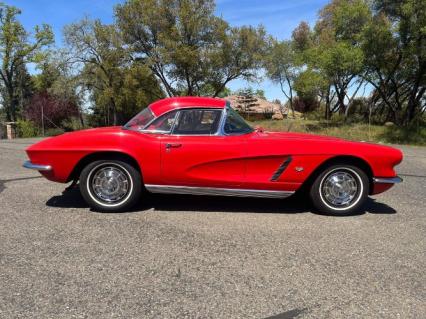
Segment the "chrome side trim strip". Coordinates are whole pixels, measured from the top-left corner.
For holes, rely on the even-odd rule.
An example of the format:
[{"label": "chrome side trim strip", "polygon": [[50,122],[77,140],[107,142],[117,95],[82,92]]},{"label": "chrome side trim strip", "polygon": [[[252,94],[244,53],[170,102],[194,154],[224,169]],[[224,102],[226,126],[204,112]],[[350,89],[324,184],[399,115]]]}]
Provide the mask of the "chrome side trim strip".
[{"label": "chrome side trim strip", "polygon": [[24,168],[40,171],[51,171],[52,169],[53,168],[49,165],[42,165],[34,164],[29,161],[25,161],[23,165]]},{"label": "chrome side trim strip", "polygon": [[376,183],[392,184],[399,183],[400,183],[404,180],[398,176],[395,177],[389,178],[373,178],[373,182]]},{"label": "chrome side trim strip", "polygon": [[278,180],[282,174],[291,162],[292,161],[292,157],[290,156],[288,156],[278,168],[274,173],[270,180],[270,181],[274,182],[278,181]]},{"label": "chrome side trim strip", "polygon": [[293,191],[285,191],[265,190],[243,189],[218,188],[212,187],[195,187],[183,186],[161,185],[152,185],[148,184],[144,186],[147,190],[153,193],[174,194],[206,195],[215,196],[225,196],[248,197],[277,198],[284,198],[288,197],[294,193]]}]

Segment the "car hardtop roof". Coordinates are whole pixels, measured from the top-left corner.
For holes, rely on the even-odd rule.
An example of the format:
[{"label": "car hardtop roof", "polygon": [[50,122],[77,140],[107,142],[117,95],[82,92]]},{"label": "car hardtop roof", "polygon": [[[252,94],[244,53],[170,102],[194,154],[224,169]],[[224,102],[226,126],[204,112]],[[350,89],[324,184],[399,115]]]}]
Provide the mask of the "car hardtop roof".
[{"label": "car hardtop roof", "polygon": [[166,98],[155,102],[150,105],[150,109],[154,114],[157,117],[167,112],[175,109],[188,108],[225,108],[227,101],[223,99],[216,98],[202,97],[173,97],[171,98]]}]

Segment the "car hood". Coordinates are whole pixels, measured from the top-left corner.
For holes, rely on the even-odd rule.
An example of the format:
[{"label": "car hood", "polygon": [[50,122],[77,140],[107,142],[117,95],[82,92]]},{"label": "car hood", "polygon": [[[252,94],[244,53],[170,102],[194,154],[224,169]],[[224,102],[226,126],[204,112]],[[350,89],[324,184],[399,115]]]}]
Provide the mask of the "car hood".
[{"label": "car hood", "polygon": [[302,144],[310,147],[305,148],[311,152],[324,154],[343,155],[355,155],[368,154],[376,156],[383,156],[393,158],[395,163],[399,163],[402,159],[403,155],[401,151],[393,147],[385,145],[360,141],[361,142],[346,140],[341,138],[304,133],[280,132],[255,132],[255,137],[261,139],[272,141],[274,145],[289,149],[289,145]]}]

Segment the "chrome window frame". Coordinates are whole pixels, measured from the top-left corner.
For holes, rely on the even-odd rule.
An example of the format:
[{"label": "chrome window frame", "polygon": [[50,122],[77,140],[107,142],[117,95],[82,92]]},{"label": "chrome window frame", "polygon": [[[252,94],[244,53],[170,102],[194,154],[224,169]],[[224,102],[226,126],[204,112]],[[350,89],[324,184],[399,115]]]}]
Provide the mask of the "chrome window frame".
[{"label": "chrome window frame", "polygon": [[[225,130],[225,126],[227,115],[228,108],[232,108],[229,101],[226,101],[226,104],[224,108],[224,114],[223,121],[221,124],[221,135],[226,136],[237,136],[246,135],[254,132],[255,130],[247,123],[246,123],[252,130],[248,132],[242,133],[226,133]],[[246,122],[245,119],[244,122]],[[234,111],[236,112],[235,109]]]},{"label": "chrome window frame", "polygon": [[[204,107],[199,106],[201,107],[193,107],[189,108],[179,109],[178,113],[178,117],[182,113],[186,111],[193,110],[203,110],[218,111],[218,110],[221,112],[220,117],[221,117],[219,121],[218,126],[215,133],[211,134],[173,134],[177,121],[175,121],[174,125],[170,134],[170,135],[177,136],[218,136],[220,131],[220,127],[222,122],[223,117],[223,113],[225,108],[219,109],[220,108]],[[176,118],[179,119],[179,118],[180,117]]]},{"label": "chrome window frame", "polygon": [[[141,133],[156,134],[176,136],[218,136],[220,131],[224,116],[224,112],[225,108],[220,109],[220,108],[198,107],[193,107],[181,109],[177,109],[171,110],[157,117],[150,122],[141,130],[138,131]],[[179,118],[180,114],[187,110],[204,110],[221,111],[221,117],[219,121],[218,126],[215,133],[211,134],[174,134],[173,132],[175,128],[177,121]],[[151,130],[145,129],[148,127],[157,119],[170,113],[177,111],[175,116],[175,120],[173,125],[170,131]]]},{"label": "chrome window frame", "polygon": [[[243,133],[226,133],[224,129],[227,117],[228,110],[231,106],[228,100],[225,105],[222,109],[219,108],[196,106],[188,108],[178,109],[171,110],[151,120],[143,129],[138,131],[139,133],[156,134],[176,136],[237,136],[249,134],[255,131],[252,127],[252,131]],[[181,113],[188,110],[211,110],[215,111],[220,110],[221,112],[221,117],[219,121],[218,126],[215,133],[211,134],[174,134],[173,132]],[[176,111],[177,111],[175,117],[173,125],[170,131],[151,130],[145,129],[148,127],[156,120],[163,116]]]}]

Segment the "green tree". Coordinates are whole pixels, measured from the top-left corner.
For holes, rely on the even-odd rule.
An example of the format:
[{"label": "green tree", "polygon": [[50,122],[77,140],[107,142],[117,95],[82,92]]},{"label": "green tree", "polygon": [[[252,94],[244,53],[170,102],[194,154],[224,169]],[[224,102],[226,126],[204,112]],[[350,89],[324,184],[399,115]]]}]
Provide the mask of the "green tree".
[{"label": "green tree", "polygon": [[[371,12],[365,0],[333,0],[320,11],[318,20],[315,26],[315,31],[314,46],[307,51],[308,66],[321,75],[323,79],[329,82],[330,87],[327,91],[331,94],[332,98],[328,97],[328,100],[332,100],[335,96],[337,100],[335,106],[332,111],[337,109],[347,117],[348,111],[348,106],[356,94],[363,83],[361,76],[364,71],[364,53],[361,47],[362,31],[371,18]],[[352,87],[354,92],[351,97],[347,93]],[[326,114],[330,115],[331,112],[327,111]]]},{"label": "green tree", "polygon": [[[200,89],[199,93],[198,91],[199,96],[213,96],[215,93],[215,88],[208,84],[209,85],[205,85],[201,88]],[[229,88],[225,87],[216,97],[220,98],[224,98],[232,94],[231,90]]]},{"label": "green tree", "polygon": [[246,88],[239,90],[237,93],[236,109],[244,115],[248,119],[250,119],[250,113],[254,111],[254,108],[258,106],[259,104],[256,97],[255,93],[252,88]]},{"label": "green tree", "polygon": [[387,111],[386,120],[391,120],[399,124],[407,125],[424,112],[425,108],[426,76],[426,19],[426,0],[410,0],[394,1],[373,0],[374,17],[364,30],[363,35],[363,49],[368,59],[366,59],[367,72],[365,78],[374,88],[373,101],[376,105],[377,112]]},{"label": "green tree", "polygon": [[25,64],[21,61],[19,62],[14,70],[13,79],[14,95],[15,99],[14,99],[16,107],[16,115],[20,117],[20,113],[28,102],[33,94],[35,89],[33,84],[31,75],[29,74]]},{"label": "green tree", "polygon": [[274,83],[278,84],[282,92],[288,100],[292,112],[294,117],[294,108],[293,104],[294,92],[294,82],[300,69],[298,63],[295,50],[291,41],[284,41],[280,42],[272,39],[268,49],[269,53],[266,55],[264,64],[267,77]]},{"label": "green tree", "polygon": [[[94,95],[95,109],[98,109],[98,113],[102,113],[106,108],[112,96],[118,111],[117,116],[118,120],[117,124],[123,124],[127,121],[142,109],[146,107],[154,101],[164,97],[164,95],[157,81],[153,76],[148,67],[136,61],[130,65],[124,66],[120,68],[112,87],[105,89],[94,89]],[[96,121],[92,124],[98,125],[103,122]]]},{"label": "green tree", "polygon": [[292,34],[292,38],[294,49],[298,54],[298,56],[302,59],[301,62],[303,62],[303,52],[304,52],[313,46],[313,35],[308,23],[304,21],[303,21],[293,30]]},{"label": "green tree", "polygon": [[262,89],[257,89],[254,93],[255,96],[262,99],[266,100],[265,93],[266,92]]},{"label": "green tree", "polygon": [[123,122],[139,108],[146,107],[150,102],[163,96],[161,89],[149,69],[142,65],[140,61],[132,60],[126,49],[119,33],[114,25],[104,25],[98,20],[92,21],[86,18],[77,23],[69,25],[65,28],[65,38],[73,57],[72,61],[81,67],[81,72],[79,76],[81,83],[89,92],[93,103],[92,107],[94,114],[91,122],[96,125],[116,125]]},{"label": "green tree", "polygon": [[315,54],[312,54],[319,52],[314,49],[319,43],[318,34],[314,33],[306,22],[302,21],[292,33],[292,42],[295,52],[295,62],[299,68],[299,71],[294,79],[293,87],[297,95],[297,107],[305,112],[315,109],[321,102],[325,102],[325,118],[330,120],[330,106],[335,96],[331,93],[332,84],[329,77],[322,68],[318,67]]},{"label": "green tree", "polygon": [[27,77],[25,67],[26,63],[39,61],[43,58],[42,51],[43,48],[53,42],[53,35],[51,29],[48,25],[36,26],[34,29],[34,35],[32,39],[29,34],[17,19],[17,17],[21,12],[18,8],[0,3],[0,59],[1,63],[0,76],[0,81],[3,87],[2,94],[2,98],[8,121],[16,121],[18,118],[19,109],[22,104],[23,92],[27,89],[22,86],[26,84],[23,78]]},{"label": "green tree", "polygon": [[169,96],[182,95],[200,95],[210,91],[212,96],[218,96],[230,81],[239,78],[250,80],[256,77],[264,51],[265,33],[264,28],[243,27],[239,28],[231,27],[222,19],[214,15],[214,0],[129,0],[115,8],[118,25],[124,36],[125,41],[130,47],[134,57],[142,60],[150,68]]},{"label": "green tree", "polygon": [[[40,96],[35,99],[38,101],[45,99],[57,106],[55,109],[59,112],[63,112],[64,107],[59,107],[62,105],[72,108],[72,112],[57,115],[50,112],[54,117],[63,121],[73,122],[74,119],[64,116],[78,114],[78,117],[74,121],[76,125],[71,129],[77,129],[85,126],[82,107],[84,96],[78,76],[74,72],[72,63],[69,60],[70,58],[66,51],[62,49],[48,51],[44,60],[38,64],[37,69],[41,72],[32,76],[32,80],[35,94]],[[61,122],[55,121],[53,124],[53,119],[47,118],[47,114],[45,114],[47,125],[61,126]],[[31,105],[27,105],[26,109],[31,108]]]},{"label": "green tree", "polygon": [[[326,78],[323,77],[322,74],[313,70],[309,68],[301,72],[300,72],[294,82],[294,89],[297,93],[299,100],[298,102],[303,101],[305,105],[304,110],[307,111],[313,110],[319,103],[323,101],[325,102],[326,110],[325,118],[328,119],[330,118],[329,109],[330,104],[333,97],[334,96],[330,96],[330,85]],[[318,96],[320,99],[318,102]]]}]

